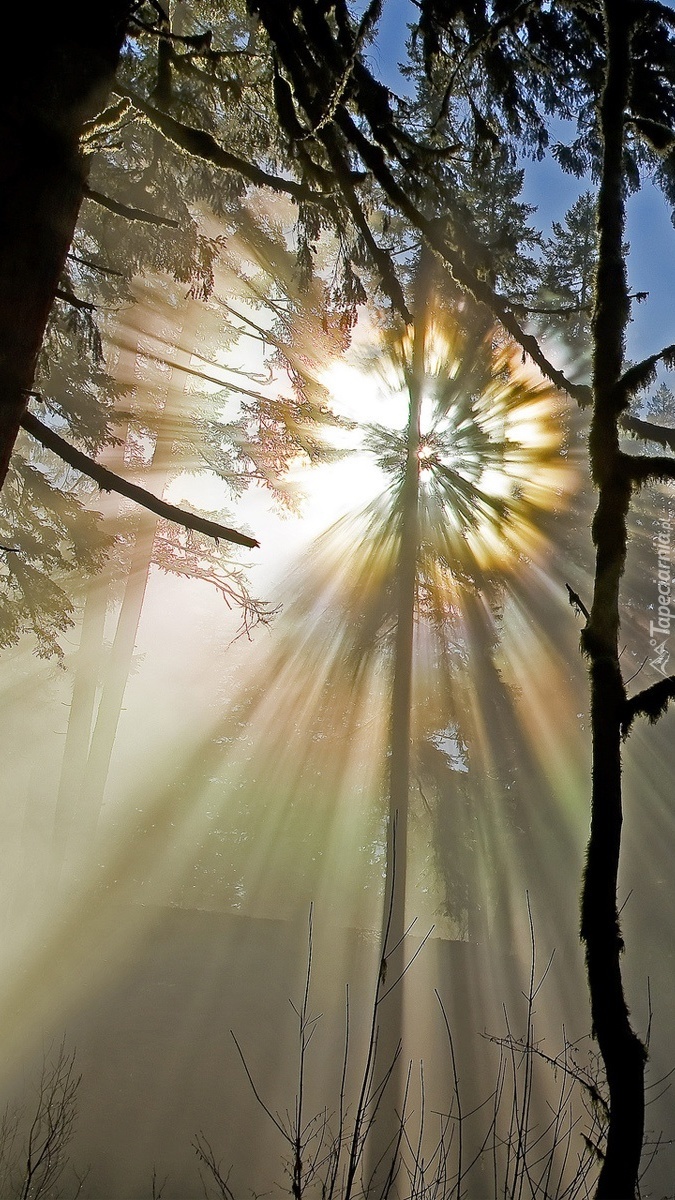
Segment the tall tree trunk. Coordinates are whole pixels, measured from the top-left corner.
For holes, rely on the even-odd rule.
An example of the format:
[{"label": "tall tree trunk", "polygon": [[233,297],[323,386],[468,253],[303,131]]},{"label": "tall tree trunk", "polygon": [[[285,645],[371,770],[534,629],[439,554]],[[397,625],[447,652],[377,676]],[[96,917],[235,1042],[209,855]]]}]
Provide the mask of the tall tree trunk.
[{"label": "tall tree trunk", "polygon": [[[76,863],[89,853],[96,834],[134,653],[152,559],[157,520],[151,513],[140,511],[128,574],[90,741],[86,762],[82,771],[71,850]],[[159,421],[156,441],[149,469],[153,491],[161,496],[171,476],[174,433],[179,422],[183,391],[159,369],[156,381],[168,390]],[[199,305],[193,302],[188,309],[186,322],[173,325],[170,338],[177,344],[181,336],[189,348],[200,317]],[[174,354],[178,362],[190,363],[190,352],[177,349]],[[143,351],[144,330],[139,336],[139,354]]]},{"label": "tall tree trunk", "polygon": [[58,882],[60,876],[69,836],[88,756],[97,690],[100,676],[108,589],[108,580],[99,576],[90,582],[84,607],[71,701],[54,818],[53,859],[53,878]]},{"label": "tall tree trunk", "polygon": [[[52,871],[50,885],[59,883],[87,762],[96,708],[96,698],[104,667],[103,650],[106,618],[115,573],[112,561],[108,561],[102,572],[90,580],[88,584],[80,633],[80,641],[75,661],[75,672],[54,818]],[[120,444],[106,447],[101,454],[102,463],[116,473],[123,472],[127,425],[121,433]],[[119,516],[120,498],[116,493],[98,497],[106,520],[114,520]]]},{"label": "tall tree trunk", "polygon": [[130,0],[107,0],[99,5],[88,0],[66,0],[58,4],[47,4],[32,21],[30,12],[18,4],[6,6],[1,23],[5,52],[20,60],[20,69],[4,69],[0,86],[0,483],[2,487],[34,375],[47,321],[74,231],[88,172],[88,162],[78,146],[84,123],[101,108],[113,78],[131,6]]},{"label": "tall tree trunk", "polygon": [[127,684],[133,661],[133,657],[149,574],[157,519],[144,511],[140,516],[127,580],[117,622],[85,767],[82,777],[78,807],[80,816],[75,836],[86,854],[95,837],[117,734]]},{"label": "tall tree trunk", "polygon": [[606,1069],[610,1100],[610,1115],[606,1151],[596,1194],[599,1200],[635,1198],[644,1131],[644,1046],[631,1027],[621,978],[620,958],[623,948],[617,905],[617,886],[622,829],[621,720],[626,695],[619,665],[619,587],[625,564],[630,483],[619,447],[618,418],[626,403],[619,383],[623,369],[625,332],[631,311],[622,245],[625,222],[623,153],[624,117],[628,100],[630,72],[631,7],[609,0],[604,5],[607,55],[606,76],[600,110],[603,155],[598,205],[599,259],[593,327],[594,360],[593,367],[594,408],[589,443],[590,461],[599,496],[592,529],[596,552],[595,586],[591,614],[582,641],[590,660],[593,769],[591,823],[583,888],[581,934],[586,946],[586,960],[594,1029]]},{"label": "tall tree trunk", "polygon": [[429,269],[428,256],[424,253],[418,271],[415,321],[412,330],[412,358],[407,382],[409,395],[405,472],[402,485],[400,535],[396,580],[396,621],[391,704],[387,852],[381,949],[379,1029],[375,1069],[375,1086],[392,1070],[372,1134],[369,1156],[373,1174],[373,1187],[376,1194],[384,1188],[402,1118],[405,1067],[401,1051],[404,1018],[403,985],[399,981],[405,968],[406,893],[411,744],[411,720],[414,632],[419,541],[420,423],[424,381],[428,307]]}]

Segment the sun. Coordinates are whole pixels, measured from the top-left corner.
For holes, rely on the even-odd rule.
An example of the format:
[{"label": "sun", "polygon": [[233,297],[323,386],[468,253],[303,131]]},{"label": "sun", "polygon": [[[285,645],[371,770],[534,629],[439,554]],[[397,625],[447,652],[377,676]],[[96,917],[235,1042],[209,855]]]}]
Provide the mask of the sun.
[{"label": "sun", "polygon": [[[574,485],[574,474],[565,451],[562,397],[497,329],[467,329],[461,314],[440,310],[430,314],[424,333],[424,364],[416,432],[420,506],[425,536],[435,542],[438,554],[452,565],[506,573],[523,558],[537,558],[547,545],[541,519],[562,506]],[[410,446],[411,386],[415,330],[409,327],[402,334],[370,327],[357,331],[351,349],[327,368],[320,377],[344,426],[332,435],[341,457],[330,465],[302,474],[301,480],[314,526],[326,526],[362,506],[367,506],[400,484]]]}]

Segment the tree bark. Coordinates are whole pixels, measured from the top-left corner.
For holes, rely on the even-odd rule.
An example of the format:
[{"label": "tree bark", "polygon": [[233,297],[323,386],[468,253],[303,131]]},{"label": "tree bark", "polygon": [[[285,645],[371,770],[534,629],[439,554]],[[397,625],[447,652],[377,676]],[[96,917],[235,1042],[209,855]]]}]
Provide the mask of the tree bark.
[{"label": "tree bark", "polygon": [[88,164],[78,145],[85,122],[100,110],[113,79],[131,6],[130,0],[107,0],[99,5],[88,0],[67,0],[45,6],[29,25],[27,10],[11,4],[3,16],[2,32],[6,53],[21,58],[20,70],[5,69],[0,84],[0,487],[4,483],[10,458],[33,379],[47,321],[74,232],[88,173]]},{"label": "tree bark", "polygon": [[600,109],[600,129],[603,154],[598,202],[599,259],[593,327],[593,415],[589,440],[590,465],[599,495],[592,530],[596,553],[595,587],[590,617],[583,635],[583,646],[590,659],[593,769],[590,834],[582,896],[581,936],[584,941],[594,1030],[606,1069],[610,1101],[610,1112],[606,1151],[596,1193],[597,1200],[633,1200],[636,1193],[644,1130],[644,1078],[645,1048],[631,1027],[622,981],[620,959],[623,947],[616,901],[622,826],[621,725],[626,696],[619,663],[619,587],[625,564],[630,483],[619,447],[618,423],[626,402],[619,385],[623,367],[625,330],[631,313],[622,242],[625,223],[623,150],[624,120],[629,95],[631,26],[630,9],[614,0],[605,0],[606,74]]}]

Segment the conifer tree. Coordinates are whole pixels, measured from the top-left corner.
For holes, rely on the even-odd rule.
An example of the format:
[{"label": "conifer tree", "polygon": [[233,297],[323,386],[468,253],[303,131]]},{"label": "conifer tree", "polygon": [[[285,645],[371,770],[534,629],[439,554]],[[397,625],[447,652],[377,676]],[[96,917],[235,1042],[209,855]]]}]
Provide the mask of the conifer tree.
[{"label": "conifer tree", "polygon": [[[427,73],[443,96],[435,122],[410,132],[405,106],[371,74],[362,50],[380,11],[373,2],[357,25],[341,0],[325,12],[306,2],[283,5],[251,0],[269,35],[296,107],[279,115],[287,138],[303,138],[303,155],[330,162],[356,222],[363,216],[351,179],[355,164],[382,193],[384,202],[421,234],[461,288],[487,307],[548,377],[583,405],[592,404],[590,462],[598,499],[592,530],[596,551],[595,589],[582,642],[590,666],[593,755],[591,829],[583,890],[581,931],[584,942],[594,1027],[606,1069],[610,1096],[610,1118],[606,1150],[598,1185],[597,1197],[635,1197],[644,1128],[644,1047],[631,1026],[621,978],[617,886],[622,824],[621,745],[637,714],[656,720],[675,693],[674,677],[629,699],[619,663],[620,588],[627,550],[626,519],[633,492],[652,480],[675,478],[675,467],[670,456],[629,455],[619,447],[619,422],[625,419],[631,397],[653,379],[658,363],[673,364],[675,354],[671,346],[630,368],[623,361],[631,301],[624,262],[625,198],[647,172],[672,198],[675,193],[675,77],[672,70],[673,22],[671,10],[651,0],[624,5],[570,1],[556,6],[507,4],[494,12],[479,4],[424,0],[419,26]],[[592,315],[593,375],[591,386],[568,378],[523,324],[523,303],[495,287],[485,266],[489,249],[477,243],[465,210],[439,194],[437,167],[474,141],[499,154],[519,146],[539,157],[549,144],[548,114],[577,120],[577,136],[569,145],[555,144],[552,150],[561,165],[579,175],[591,170],[599,180],[597,213],[598,259]],[[406,321],[411,313],[380,242],[371,249],[385,291]],[[449,130],[455,112],[468,118],[462,143],[438,137],[442,121]]]},{"label": "conifer tree", "polygon": [[589,353],[591,332],[590,321],[594,279],[597,261],[596,199],[591,190],[583,193],[567,212],[562,222],[553,221],[551,237],[545,240],[542,257],[539,294],[542,310],[537,314],[539,331],[544,336],[556,330],[576,357],[572,368],[575,378],[583,379],[588,378],[590,367]]}]

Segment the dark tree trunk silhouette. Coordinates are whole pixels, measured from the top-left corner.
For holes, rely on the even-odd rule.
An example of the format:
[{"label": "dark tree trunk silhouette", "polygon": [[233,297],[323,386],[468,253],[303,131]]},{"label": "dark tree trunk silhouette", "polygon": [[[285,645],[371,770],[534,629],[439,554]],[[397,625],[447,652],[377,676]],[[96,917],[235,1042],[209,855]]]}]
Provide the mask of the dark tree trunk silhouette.
[{"label": "dark tree trunk silhouette", "polygon": [[85,0],[67,0],[63,4],[45,6],[32,22],[24,8],[11,4],[3,14],[3,38],[7,53],[20,58],[20,69],[5,69],[0,87],[0,447],[0,482],[2,486],[31,387],[47,321],[71,242],[86,183],[89,162],[78,144],[85,124],[102,107],[113,78],[131,6],[130,0],[115,0],[93,5]]},{"label": "dark tree trunk silhouette", "polygon": [[589,443],[591,466],[599,497],[592,528],[596,554],[595,585],[590,619],[582,637],[590,663],[593,772],[590,836],[583,884],[581,934],[584,941],[594,1030],[605,1065],[610,1097],[610,1116],[606,1152],[596,1194],[599,1200],[635,1197],[644,1131],[644,1046],[632,1029],[623,989],[620,961],[623,945],[616,906],[622,822],[621,737],[626,695],[619,664],[619,587],[625,564],[631,483],[619,443],[618,420],[629,399],[621,385],[625,331],[631,312],[622,242],[625,222],[623,151],[624,119],[629,93],[631,22],[629,6],[605,3],[607,66],[599,116],[603,151],[598,207],[599,257],[593,325],[593,415]]}]

